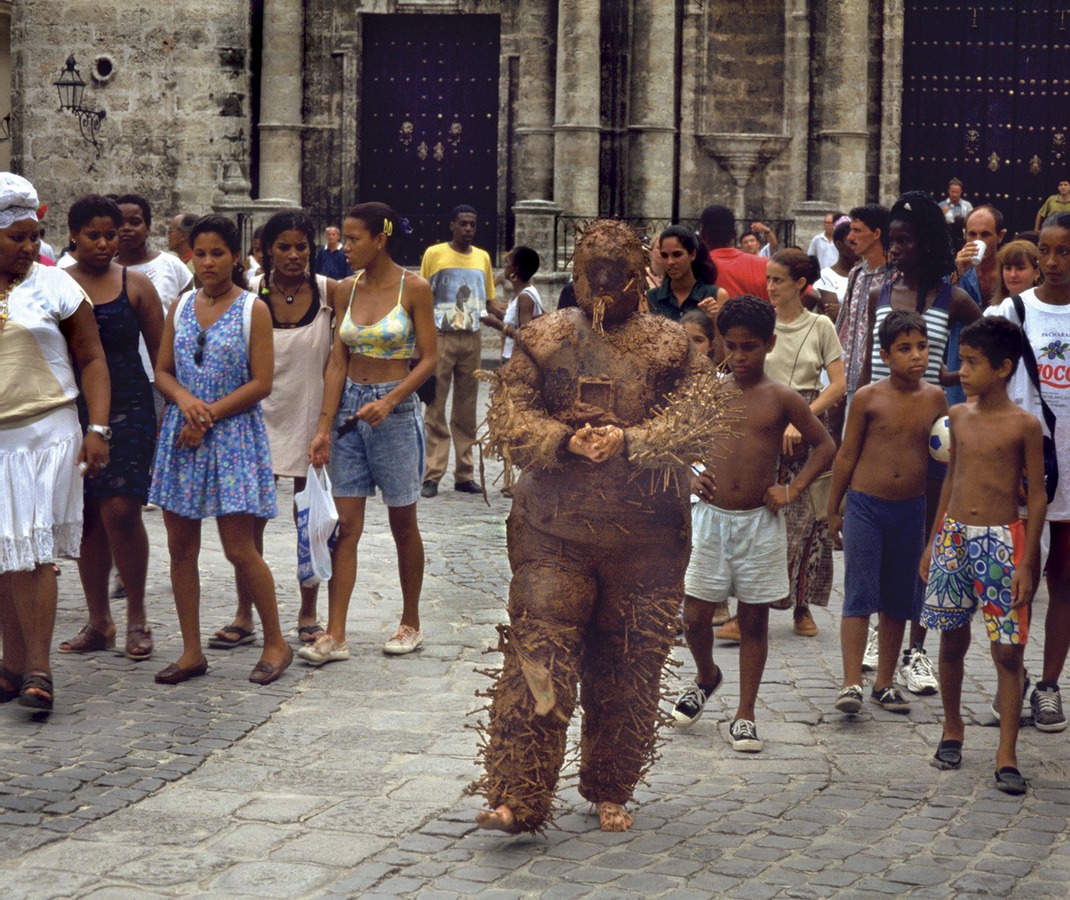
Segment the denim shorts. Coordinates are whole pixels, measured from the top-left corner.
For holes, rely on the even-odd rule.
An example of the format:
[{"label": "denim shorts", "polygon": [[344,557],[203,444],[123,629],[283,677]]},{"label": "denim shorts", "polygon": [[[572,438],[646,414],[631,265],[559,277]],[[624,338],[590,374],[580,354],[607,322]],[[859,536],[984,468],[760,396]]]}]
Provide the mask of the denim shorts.
[{"label": "denim shorts", "polygon": [[330,461],[332,492],[335,497],[373,497],[378,486],[387,507],[399,507],[414,504],[418,499],[425,468],[425,442],[423,420],[414,393],[398,404],[380,425],[373,427],[364,422],[358,422],[356,429],[339,436],[336,429],[364,405],[387,395],[400,383],[359,384],[347,379],[335,420]]}]

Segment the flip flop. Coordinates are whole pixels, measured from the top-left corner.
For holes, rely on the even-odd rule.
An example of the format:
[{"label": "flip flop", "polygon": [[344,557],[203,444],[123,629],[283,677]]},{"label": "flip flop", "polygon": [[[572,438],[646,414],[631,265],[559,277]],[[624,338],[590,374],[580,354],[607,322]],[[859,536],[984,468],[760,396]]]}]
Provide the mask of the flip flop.
[{"label": "flip flop", "polygon": [[306,625],[298,627],[298,632],[300,639],[303,643],[314,643],[320,635],[326,633],[324,628],[319,622],[311,625]]},{"label": "flip flop", "polygon": [[[208,647],[215,649],[233,649],[240,646],[253,643],[256,638],[254,630],[244,628],[234,624],[221,629],[208,639]],[[232,634],[237,635],[236,639],[227,636]]]},{"label": "flip flop", "polygon": [[1010,766],[1004,766],[995,771],[995,787],[1002,792],[1011,795],[1019,796],[1027,793],[1027,788],[1025,780],[1017,768]]},{"label": "flip flop", "polygon": [[954,740],[941,740],[935,753],[930,762],[933,767],[943,770],[952,770],[957,769],[961,766],[962,758],[962,741]]}]

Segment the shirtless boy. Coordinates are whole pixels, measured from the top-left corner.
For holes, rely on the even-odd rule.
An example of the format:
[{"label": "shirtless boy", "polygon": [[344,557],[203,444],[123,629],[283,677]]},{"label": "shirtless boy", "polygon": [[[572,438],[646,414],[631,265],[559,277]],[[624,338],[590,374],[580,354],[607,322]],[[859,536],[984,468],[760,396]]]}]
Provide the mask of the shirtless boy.
[{"label": "shirtless boy", "polygon": [[[1021,357],[1022,338],[1019,327],[1000,316],[982,319],[961,332],[961,380],[965,393],[976,402],[956,405],[950,413],[951,451],[948,475],[941,493],[933,536],[921,559],[920,576],[928,582],[922,616],[924,627],[941,632],[939,676],[944,710],[943,734],[931,764],[940,769],[959,769],[965,728],[960,709],[964,657],[970,642],[970,620],[980,606],[997,674],[1000,736],[995,758],[995,788],[1012,795],[1025,794],[1027,785],[1017,767],[1016,750],[1023,682],[1023,655],[1028,633],[1029,605],[1035,589],[1035,568],[1047,504],[1045,491],[1041,424],[1035,417],[1018,406],[1008,397],[1007,385]],[[1019,517],[1018,502],[1022,472],[1026,475],[1028,520],[1024,526]]]},{"label": "shirtless boy", "polygon": [[[799,393],[764,376],[765,357],[775,345],[775,313],[771,304],[748,294],[728,300],[716,320],[732,372],[731,381],[739,390],[742,419],[691,485],[700,501],[693,510],[692,556],[685,578],[684,626],[688,645],[697,667],[696,682],[682,693],[672,710],[676,724],[685,727],[697,721],[709,696],[719,687],[724,676],[712,657],[713,638],[712,621],[718,603],[737,597],[740,634],[740,701],[729,730],[733,750],[756,753],[763,748],[754,723],[756,700],[767,656],[769,604],[788,595],[786,526],[780,510],[793,501],[810,502],[805,489],[829,466],[835,453],[835,443]],[[814,452],[790,485],[775,482],[784,429],[793,424]]]},{"label": "shirtless boy", "polygon": [[[863,708],[862,666],[870,615],[878,613],[878,665],[870,700],[893,712],[907,712],[911,706],[892,682],[907,620],[917,620],[922,599],[914,571],[924,545],[927,471],[929,462],[928,442],[933,422],[949,410],[943,390],[922,380],[930,357],[925,319],[913,311],[893,311],[882,321],[878,333],[880,356],[891,375],[858,390],[849,410],[843,441],[834,464],[827,523],[835,545],[845,551],[844,601],[841,622],[841,650],[845,675],[835,705],[839,711],[854,715]],[[846,490],[847,500],[843,516],[839,510]]]}]

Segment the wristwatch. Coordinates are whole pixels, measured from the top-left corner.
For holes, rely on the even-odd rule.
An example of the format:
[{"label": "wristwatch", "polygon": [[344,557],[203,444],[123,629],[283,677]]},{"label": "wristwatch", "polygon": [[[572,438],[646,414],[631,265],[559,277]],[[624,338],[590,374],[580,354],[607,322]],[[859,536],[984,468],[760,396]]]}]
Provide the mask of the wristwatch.
[{"label": "wristwatch", "polygon": [[86,431],[95,433],[101,436],[105,441],[110,443],[112,436],[112,430],[109,426],[96,424],[89,424]]}]

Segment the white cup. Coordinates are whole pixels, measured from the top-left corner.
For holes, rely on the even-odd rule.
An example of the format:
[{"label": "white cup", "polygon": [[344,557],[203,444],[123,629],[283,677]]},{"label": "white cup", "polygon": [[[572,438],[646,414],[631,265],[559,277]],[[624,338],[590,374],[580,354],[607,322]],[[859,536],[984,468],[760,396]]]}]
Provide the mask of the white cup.
[{"label": "white cup", "polygon": [[971,262],[972,265],[977,266],[981,263],[985,253],[987,245],[981,240],[972,241],[975,255]]}]

